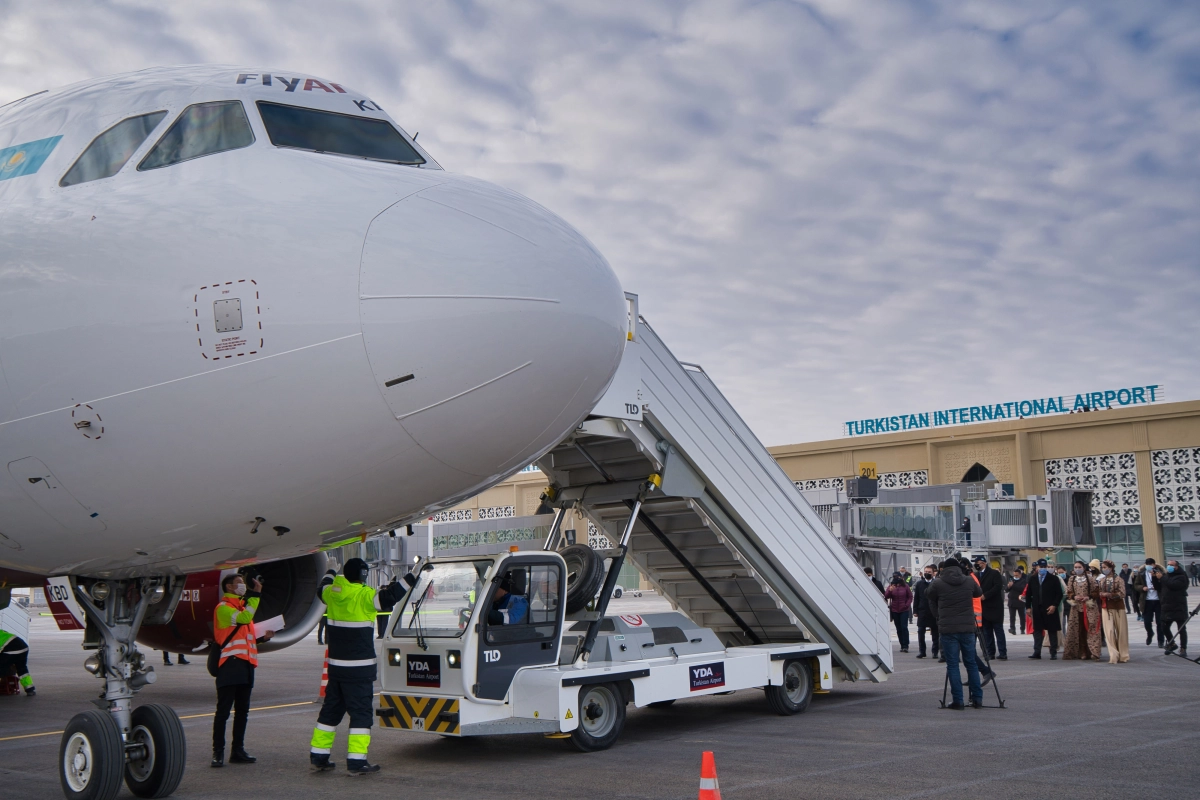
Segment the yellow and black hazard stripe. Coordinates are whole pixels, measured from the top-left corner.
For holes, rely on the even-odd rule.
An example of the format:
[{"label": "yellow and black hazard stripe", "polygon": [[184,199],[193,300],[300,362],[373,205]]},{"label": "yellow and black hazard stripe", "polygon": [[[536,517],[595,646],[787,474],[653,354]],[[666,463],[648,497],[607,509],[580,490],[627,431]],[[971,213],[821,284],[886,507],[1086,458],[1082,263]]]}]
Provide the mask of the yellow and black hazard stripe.
[{"label": "yellow and black hazard stripe", "polygon": [[459,703],[457,699],[380,694],[380,707],[376,712],[382,727],[407,729],[454,735],[460,734]]}]

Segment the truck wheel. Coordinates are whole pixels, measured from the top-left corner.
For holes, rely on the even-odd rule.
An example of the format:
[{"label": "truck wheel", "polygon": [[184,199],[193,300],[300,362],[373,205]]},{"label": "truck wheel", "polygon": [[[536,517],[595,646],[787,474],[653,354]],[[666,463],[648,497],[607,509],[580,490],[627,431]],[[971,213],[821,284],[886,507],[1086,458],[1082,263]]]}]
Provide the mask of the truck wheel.
[{"label": "truck wheel", "polygon": [[571,734],[572,744],[581,752],[592,752],[606,749],[614,743],[622,731],[626,715],[625,702],[619,689],[613,684],[607,683],[581,687],[578,713],[579,725]]},{"label": "truck wheel", "polygon": [[582,543],[565,547],[559,552],[566,562],[567,576],[567,586],[565,607],[567,613],[574,613],[583,610],[599,590],[604,578],[603,560],[587,545]]},{"label": "truck wheel", "polygon": [[785,664],[783,674],[783,686],[766,686],[766,697],[770,708],[778,714],[786,716],[803,712],[808,706],[813,694],[812,673],[806,661],[794,660]]},{"label": "truck wheel", "polygon": [[620,599],[623,595],[623,588],[619,586],[614,589],[613,595],[613,599]]},{"label": "truck wheel", "polygon": [[161,798],[172,794],[180,784],[186,764],[186,742],[184,732],[178,716],[170,707],[160,704],[150,704],[135,708],[132,713],[129,743],[141,745],[140,753],[131,756],[125,767],[125,783],[135,796],[145,798]]},{"label": "truck wheel", "polygon": [[59,752],[60,780],[64,796],[70,800],[113,800],[120,790],[124,756],[121,734],[115,719],[109,711],[90,710],[76,715],[71,719],[62,735]]}]

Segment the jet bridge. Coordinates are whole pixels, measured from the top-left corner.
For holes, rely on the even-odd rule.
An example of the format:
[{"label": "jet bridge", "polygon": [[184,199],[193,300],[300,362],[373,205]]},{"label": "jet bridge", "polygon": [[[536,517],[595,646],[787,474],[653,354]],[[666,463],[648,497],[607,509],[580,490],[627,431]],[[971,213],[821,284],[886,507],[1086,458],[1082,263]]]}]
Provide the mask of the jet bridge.
[{"label": "jet bridge", "polygon": [[557,508],[575,508],[617,543],[648,475],[661,474],[661,488],[646,495],[630,541],[628,556],[669,602],[700,626],[713,629],[727,646],[804,641],[824,642],[846,679],[883,681],[893,669],[888,610],[876,588],[700,367],[678,361],[636,311],[636,297],[630,296],[630,333],[620,369],[609,390],[586,422],[536,463],[552,481],[546,502]]}]

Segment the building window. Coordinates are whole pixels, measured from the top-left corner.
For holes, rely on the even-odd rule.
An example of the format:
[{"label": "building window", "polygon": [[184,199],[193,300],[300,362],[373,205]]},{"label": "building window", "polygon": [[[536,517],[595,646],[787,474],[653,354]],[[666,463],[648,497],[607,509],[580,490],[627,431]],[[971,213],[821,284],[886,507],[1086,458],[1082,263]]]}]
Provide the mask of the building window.
[{"label": "building window", "polygon": [[1200,495],[1200,448],[1178,448],[1180,449],[1151,451],[1151,459],[1157,520],[1161,523],[1194,522],[1200,518],[1197,512]]},{"label": "building window", "polygon": [[1132,453],[1105,454],[1107,455],[1048,459],[1045,463],[1047,489],[1069,488],[1093,491],[1092,508],[1092,520],[1094,526],[1140,525],[1140,500],[1135,458]]}]

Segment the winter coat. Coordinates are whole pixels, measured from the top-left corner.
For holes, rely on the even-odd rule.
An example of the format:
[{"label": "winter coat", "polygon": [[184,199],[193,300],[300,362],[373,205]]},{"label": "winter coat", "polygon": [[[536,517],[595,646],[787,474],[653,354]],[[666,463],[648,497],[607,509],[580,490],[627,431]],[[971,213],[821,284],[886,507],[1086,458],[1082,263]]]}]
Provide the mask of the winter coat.
[{"label": "winter coat", "polygon": [[956,566],[945,567],[925,593],[930,608],[935,610],[939,634],[974,633],[976,629],[973,599],[982,595],[979,585]]},{"label": "winter coat", "polygon": [[933,611],[929,606],[927,594],[928,588],[932,586],[932,581],[926,582],[923,577],[914,582],[912,589],[914,597],[913,610],[919,621],[934,621],[936,618]]},{"label": "winter coat", "polygon": [[1168,572],[1162,580],[1162,586],[1159,590],[1162,603],[1161,608],[1162,617],[1163,621],[1186,622],[1189,611],[1187,597],[1190,584],[1190,578],[1182,567],[1177,567],[1173,573]]},{"label": "winter coat", "polygon": [[[1145,601],[1149,593],[1141,590],[1147,585],[1146,580],[1146,568],[1144,565],[1134,572],[1132,581],[1134,596],[1136,601],[1139,614],[1144,614],[1145,610]],[[1156,576],[1152,576],[1152,586],[1159,594],[1159,599],[1162,599],[1163,583],[1162,578]]]},{"label": "winter coat", "polygon": [[986,567],[981,571],[976,573],[982,592],[982,617],[985,622],[1003,622],[1004,614],[1004,584],[1003,577],[1000,572],[990,567]]},{"label": "winter coat", "polygon": [[[1058,608],[1064,599],[1063,582],[1051,572],[1041,580],[1036,572],[1028,578],[1026,597],[1027,609],[1032,617],[1035,630],[1061,631],[1062,615]],[[1047,614],[1048,607],[1054,608]]]},{"label": "winter coat", "polygon": [[1010,608],[1019,608],[1024,605],[1024,601],[1021,596],[1023,591],[1024,592],[1029,580],[1029,576],[1024,575],[1019,579],[1012,579],[1011,586],[1007,589],[1008,597],[1008,603]]},{"label": "winter coat", "polygon": [[900,613],[910,611],[913,604],[913,591],[904,583],[890,585],[885,592],[885,598],[888,602],[889,610],[894,613]]}]

